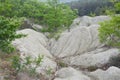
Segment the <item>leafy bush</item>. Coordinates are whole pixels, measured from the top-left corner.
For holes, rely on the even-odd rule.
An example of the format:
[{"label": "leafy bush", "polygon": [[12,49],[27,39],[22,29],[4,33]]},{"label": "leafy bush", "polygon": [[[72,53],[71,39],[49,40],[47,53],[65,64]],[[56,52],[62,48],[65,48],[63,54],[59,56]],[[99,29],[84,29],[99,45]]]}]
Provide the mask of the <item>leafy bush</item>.
[{"label": "leafy bush", "polygon": [[[101,42],[106,44],[110,46],[116,47],[120,47],[120,15],[119,14],[115,14],[111,16],[113,18],[111,20],[103,22],[102,24],[101,22],[101,27],[99,29],[100,35],[99,33],[100,40]],[[117,5],[115,5],[117,10],[120,11],[120,8],[119,10],[120,6],[119,4],[120,4],[120,3],[115,4]]]},{"label": "leafy bush", "polygon": [[69,6],[62,4],[60,4],[58,0],[48,0],[50,1],[46,4],[48,4],[48,8],[45,10],[47,10],[45,14],[44,15],[44,20],[43,20],[46,25],[47,26],[46,31],[50,32],[54,33],[52,32],[57,32],[59,29],[64,28],[68,28],[68,30],[70,26],[73,21],[77,16],[77,11],[76,10],[72,10]]},{"label": "leafy bush", "polygon": [[[14,56],[13,55],[12,62],[12,67],[15,69],[16,73],[20,72],[24,71],[22,72],[26,72],[30,75],[33,76],[37,76],[36,71],[37,68],[40,67],[41,64],[43,60],[44,56],[39,55],[37,58],[33,59],[29,56],[25,57],[23,63],[21,60],[20,56],[18,55]],[[21,64],[21,62],[22,62],[22,63]]]},{"label": "leafy bush", "polygon": [[0,49],[4,52],[10,53],[14,51],[16,49],[12,46],[11,42],[17,38],[19,38],[23,36],[22,34],[16,34],[16,31],[19,27],[22,21],[22,19],[12,18],[6,18],[2,16],[0,16]]}]

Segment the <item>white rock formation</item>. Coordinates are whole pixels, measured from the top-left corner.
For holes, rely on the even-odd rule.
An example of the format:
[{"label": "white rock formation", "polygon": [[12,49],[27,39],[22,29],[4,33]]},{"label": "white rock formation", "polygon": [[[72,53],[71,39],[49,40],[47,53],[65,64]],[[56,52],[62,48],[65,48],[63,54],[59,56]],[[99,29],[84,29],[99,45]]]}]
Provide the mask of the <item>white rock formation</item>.
[{"label": "white rock formation", "polygon": [[90,73],[91,75],[97,78],[99,79],[97,80],[120,80],[120,74],[119,76],[120,72],[120,69],[116,67],[113,67],[113,66],[108,69],[109,70],[104,71],[100,69],[99,69],[95,71]]},{"label": "white rock formation", "polygon": [[55,76],[57,77],[53,80],[90,80],[90,78],[84,74],[82,72],[75,69],[71,67],[67,67],[69,68],[62,68],[61,70],[57,71]]},{"label": "white rock formation", "polygon": [[13,41],[13,45],[18,49],[16,50],[19,50],[21,58],[25,58],[27,56],[31,56],[32,58],[36,58],[40,55],[43,55],[44,57],[42,61],[43,61],[41,64],[41,65],[37,70],[38,73],[43,73],[43,74],[47,73],[45,71],[49,69],[52,69],[52,71],[55,71],[57,66],[56,61],[55,63],[54,59],[47,49],[46,50],[47,44],[47,39],[43,34],[30,29],[23,29],[25,30],[18,31],[18,33],[27,34],[27,37],[22,37],[24,38],[16,39],[17,40]]},{"label": "white rock formation", "polygon": [[71,26],[72,28],[76,26],[82,26],[80,27],[85,26],[89,26],[94,24],[98,24],[103,21],[108,20],[110,20],[110,17],[108,16],[94,16],[96,17],[82,16],[84,17],[79,17],[74,20],[72,25]]},{"label": "white rock formation", "polygon": [[27,35],[28,36],[18,39],[17,38],[14,42],[13,40],[13,45],[15,45],[18,50],[19,50],[21,54],[25,55],[29,56],[28,55],[33,57],[37,57],[39,54],[49,57],[53,58],[52,57],[52,56],[46,48],[47,46],[47,38],[41,33],[35,31],[31,29],[25,29],[17,32],[20,33]]},{"label": "white rock formation", "polygon": [[79,55],[67,58],[66,57],[63,61],[67,64],[71,65],[72,66],[76,66],[84,68],[87,68],[92,66],[101,67],[108,63],[109,63],[110,59],[113,57],[115,57],[120,54],[119,49],[113,48],[114,49],[109,49],[105,50],[101,49],[98,49],[94,51],[83,54],[79,56]]},{"label": "white rock formation", "polygon": [[[102,45],[99,41],[99,39],[98,34],[99,34],[98,30],[99,26],[98,23],[105,20],[109,20],[110,18],[107,16],[101,16],[93,17],[84,16],[84,17],[76,19],[76,20],[81,22],[77,27],[73,28],[72,28],[70,32],[66,32],[66,31],[62,33],[62,34],[58,40],[53,46],[52,44],[51,52],[54,56],[63,60],[63,62],[73,66],[73,65],[76,66],[87,68],[91,66],[101,67],[109,62],[110,58],[116,56],[120,53],[118,49],[107,49],[106,51],[106,46],[105,48],[103,43]],[[90,23],[89,27],[87,27],[87,23]]]},{"label": "white rock formation", "polygon": [[[47,76],[49,75],[46,75],[46,71],[52,70],[53,74],[51,72],[51,74],[54,78],[54,74],[55,72],[55,76],[54,80],[120,80],[120,75],[119,77],[120,71],[120,69],[115,67],[110,67],[108,70],[104,71],[99,69],[93,72],[83,71],[85,72],[84,74],[82,70],[78,70],[80,66],[80,68],[88,68],[92,66],[94,66],[98,68],[103,66],[108,63],[112,56],[113,57],[114,57],[120,54],[119,50],[115,48],[106,48],[103,43],[102,45],[99,41],[98,34],[99,34],[98,31],[99,26],[98,23],[105,20],[109,20],[110,18],[107,16],[101,16],[93,17],[83,16],[85,17],[75,19],[74,23],[71,25],[71,29],[70,32],[68,32],[66,31],[62,33],[60,37],[57,41],[54,39],[48,40],[42,33],[29,29],[25,29],[17,32],[20,33],[27,34],[27,37],[26,37],[19,39],[15,39],[17,40],[13,41],[13,45],[19,50],[21,58],[23,58],[26,56],[30,56],[33,58],[38,57],[38,55],[44,55],[43,61],[41,65],[37,70],[38,73],[43,73],[41,74],[46,76],[45,77],[48,80],[53,80],[52,77]],[[63,68],[59,70],[56,71],[56,69],[62,68],[61,67],[57,67],[57,59],[55,63],[54,57],[55,58],[62,61],[59,61],[65,63],[65,66],[67,63],[69,67]],[[77,68],[78,69],[75,69],[69,66],[73,66]],[[39,25],[40,29],[42,28]],[[47,50],[50,49],[50,52]],[[51,42],[50,44],[48,43]],[[46,79],[42,79],[45,80],[46,80]]]},{"label": "white rock formation", "polygon": [[99,41],[98,37],[98,33],[97,28],[98,30],[99,25],[92,25],[88,27],[77,27],[71,30],[71,32],[66,33],[59,38],[59,39],[53,47],[52,46],[51,52],[53,55],[61,58],[63,57],[74,56],[72,55],[82,54],[89,51],[95,50],[97,48],[101,47],[101,43]]}]

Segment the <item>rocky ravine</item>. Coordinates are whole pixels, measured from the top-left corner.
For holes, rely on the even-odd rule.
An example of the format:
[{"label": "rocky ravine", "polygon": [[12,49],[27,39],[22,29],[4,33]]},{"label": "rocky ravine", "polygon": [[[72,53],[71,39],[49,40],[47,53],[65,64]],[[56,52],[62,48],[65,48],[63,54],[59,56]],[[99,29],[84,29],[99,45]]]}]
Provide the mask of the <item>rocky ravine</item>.
[{"label": "rocky ravine", "polygon": [[[110,59],[119,55],[120,53],[118,49],[116,48],[109,48],[100,43],[98,37],[98,30],[99,26],[98,23],[105,20],[109,20],[110,18],[106,16],[101,16],[93,17],[84,16],[84,17],[75,19],[71,27],[70,33],[66,31],[61,34],[60,38],[56,41],[54,39],[48,40],[42,33],[34,31],[35,30],[29,29],[25,29],[17,32],[20,33],[27,34],[28,36],[24,38],[18,39],[13,42],[13,45],[19,50],[21,58],[23,58],[26,56],[32,56],[33,59],[39,55],[44,55],[44,58],[42,63],[40,67],[36,70],[37,72],[42,74],[41,78],[37,80],[120,80],[120,69],[114,66],[110,65],[107,65],[110,63]],[[28,78],[30,79],[25,78],[21,75],[18,77],[20,77],[19,80],[36,80],[34,79]],[[46,70],[50,68],[52,70],[50,75],[49,76],[46,74]],[[44,75],[44,79],[43,77]]]}]

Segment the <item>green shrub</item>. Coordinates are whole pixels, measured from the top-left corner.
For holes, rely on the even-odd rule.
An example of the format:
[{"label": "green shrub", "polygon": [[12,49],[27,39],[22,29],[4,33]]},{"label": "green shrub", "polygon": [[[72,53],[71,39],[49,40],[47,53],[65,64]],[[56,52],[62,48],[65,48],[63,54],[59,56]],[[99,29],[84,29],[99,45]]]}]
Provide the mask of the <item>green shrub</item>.
[{"label": "green shrub", "polygon": [[22,34],[16,34],[16,31],[19,27],[22,21],[21,19],[13,18],[6,18],[2,16],[0,16],[0,50],[2,50],[4,52],[10,53],[14,51],[15,49],[11,43],[11,42],[17,38],[19,38],[23,36]]},{"label": "green shrub", "polygon": [[19,55],[15,55],[17,56],[13,56],[12,61],[12,66],[15,70],[17,75],[18,72],[27,72],[29,75],[35,77],[33,76],[37,76],[36,70],[39,66],[40,67],[41,64],[43,60],[44,56],[39,55],[37,58],[33,59],[31,58],[33,57],[28,56],[24,58],[23,63],[22,60]]},{"label": "green shrub", "polygon": [[[106,44],[107,45],[115,47],[120,47],[120,15],[119,14],[115,14],[111,16],[112,19],[108,21],[106,21],[100,24],[101,26],[99,29],[99,34],[100,40],[101,42]],[[116,9],[120,11],[119,6],[120,8],[120,5],[117,4],[120,4],[120,3],[118,3],[114,6],[116,6]]]},{"label": "green shrub", "polygon": [[44,15],[44,19],[43,20],[46,26],[47,26],[46,31],[52,33],[56,33],[61,27],[61,29],[65,28],[69,29],[70,26],[73,21],[77,16],[77,10],[73,10],[68,6],[64,4],[62,4],[58,1],[60,0],[47,0],[50,1],[46,4],[48,5],[46,11],[46,13]]}]

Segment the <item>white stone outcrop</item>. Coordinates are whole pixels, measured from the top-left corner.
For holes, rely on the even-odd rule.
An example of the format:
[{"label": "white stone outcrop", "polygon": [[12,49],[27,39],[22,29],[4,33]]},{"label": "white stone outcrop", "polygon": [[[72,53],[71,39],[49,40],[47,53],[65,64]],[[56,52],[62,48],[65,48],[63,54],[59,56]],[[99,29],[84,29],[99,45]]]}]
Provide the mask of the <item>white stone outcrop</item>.
[{"label": "white stone outcrop", "polygon": [[97,67],[101,67],[105,65],[106,64],[108,64],[111,58],[114,57],[118,56],[120,54],[119,49],[114,48],[105,50],[104,48],[102,49],[98,49],[94,51],[85,53],[84,54],[71,57],[63,59],[63,62],[69,65],[74,66],[80,67],[83,68],[87,68],[93,66]]},{"label": "white stone outcrop", "polygon": [[[21,58],[23,58],[27,56],[31,56],[32,58],[36,58],[40,55],[42,55],[44,56],[42,62],[40,66],[36,69],[38,73],[42,73],[42,76],[43,78],[39,80],[120,80],[120,69],[116,67],[110,67],[111,65],[107,67],[106,66],[106,64],[110,63],[111,58],[118,56],[120,53],[119,49],[115,48],[109,48],[105,45],[99,42],[99,34],[98,30],[100,26],[99,23],[103,21],[108,20],[111,18],[107,16],[101,16],[93,17],[83,16],[83,17],[75,19],[72,25],[71,24],[70,32],[67,31],[67,30],[62,33],[61,34],[58,40],[55,40],[54,38],[50,40],[47,39],[46,36],[39,32],[37,32],[31,29],[27,29],[21,30],[16,33],[20,33],[25,34],[28,36],[18,39],[16,39],[12,44],[16,47],[20,54]],[[42,27],[38,25],[34,25],[34,29],[40,30]],[[90,72],[94,70],[88,70],[91,68],[95,68],[94,71],[95,72]],[[46,73],[49,72],[49,75]],[[102,67],[104,67],[105,65],[105,68]],[[103,69],[105,70],[100,70]]]},{"label": "white stone outcrop", "polygon": [[89,26],[95,24],[100,24],[98,23],[102,22],[106,20],[110,20],[111,18],[108,16],[97,16],[93,17],[87,16],[82,16],[84,17],[79,17],[74,20],[71,26],[72,28],[76,26],[82,26],[80,27],[85,26]]},{"label": "white stone outcrop", "polygon": [[47,41],[48,41],[46,37],[41,33],[35,31],[31,29],[25,29],[17,32],[20,33],[27,35],[28,36],[18,39],[17,38],[14,42],[13,40],[13,45],[19,50],[22,55],[32,56],[33,57],[37,57],[39,54],[42,55],[49,57],[53,58],[52,57],[52,56],[46,48],[47,46]]},{"label": "white stone outcrop", "polygon": [[56,72],[55,76],[56,76],[54,80],[91,80],[89,77],[82,73],[82,71],[79,71],[71,67],[67,67],[69,68],[63,68]]},{"label": "white stone outcrop", "polygon": [[13,40],[13,45],[18,49],[16,50],[20,50],[19,51],[21,58],[23,58],[23,59],[28,56],[31,56],[32,58],[36,58],[40,55],[41,56],[43,55],[44,56],[40,67],[37,68],[37,72],[40,73],[41,73],[45,74],[48,69],[52,69],[50,70],[54,72],[55,71],[57,66],[56,62],[55,62],[53,57],[47,49],[47,41],[48,41],[46,37],[41,33],[35,31],[31,29],[25,29],[17,32],[20,33],[25,34],[28,36],[18,39],[17,38],[14,42]]},{"label": "white stone outcrop", "polygon": [[99,80],[120,80],[120,74],[119,76],[120,72],[120,69],[116,67],[113,66],[108,69],[109,70],[104,71],[100,69],[99,69],[95,71],[90,73],[90,75],[94,76],[95,77]]},{"label": "white stone outcrop", "polygon": [[97,31],[99,27],[99,25],[92,25],[88,27],[77,27],[71,30],[71,32],[66,33],[63,35],[61,35],[59,39],[52,48],[51,51],[51,53],[55,56],[59,57],[59,58],[71,56],[79,54],[82,54],[89,51],[95,50],[97,48],[101,47],[102,45],[99,41],[98,35],[98,31]]},{"label": "white stone outcrop", "polygon": [[[102,16],[92,17],[84,16],[84,17],[76,19],[75,22],[80,21],[80,24],[70,30],[70,32],[64,31],[66,32],[63,32],[58,40],[53,44],[52,42],[51,52],[55,57],[61,59],[65,64],[69,64],[71,66],[75,66],[87,68],[91,66],[100,67],[101,67],[106,64],[110,62],[108,61],[112,58],[110,57],[114,57],[120,54],[119,50],[114,48],[109,48],[105,47],[105,45],[100,43],[99,40],[99,34],[98,30],[100,26],[98,23],[103,21],[108,20],[111,18],[107,16]],[[88,25],[87,27],[87,23],[90,23],[89,27]]]}]

